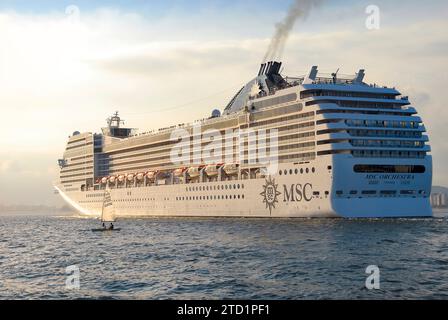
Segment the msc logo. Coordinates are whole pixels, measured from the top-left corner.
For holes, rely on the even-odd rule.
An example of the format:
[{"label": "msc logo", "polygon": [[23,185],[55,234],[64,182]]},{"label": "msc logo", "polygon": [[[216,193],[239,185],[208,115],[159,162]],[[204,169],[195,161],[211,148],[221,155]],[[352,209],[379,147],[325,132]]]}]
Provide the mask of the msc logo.
[{"label": "msc logo", "polygon": [[263,186],[264,190],[260,195],[264,198],[262,203],[266,203],[266,208],[269,208],[270,214],[272,214],[272,209],[275,208],[275,205],[278,201],[278,197],[281,193],[277,190],[278,185],[276,184],[275,183],[275,179],[271,179],[270,175],[268,180],[266,180],[266,184]]},{"label": "msc logo", "polygon": [[[304,201],[309,202],[313,199],[312,188],[312,184],[308,183],[303,185],[301,184],[283,185],[283,202],[300,202]],[[269,177],[266,181],[265,185],[263,186],[264,190],[260,194],[263,198],[263,203],[265,203],[267,210],[268,208],[272,216],[272,209],[275,209],[275,206],[278,202],[278,198],[282,193],[278,191],[278,184],[275,183],[275,179]]]}]

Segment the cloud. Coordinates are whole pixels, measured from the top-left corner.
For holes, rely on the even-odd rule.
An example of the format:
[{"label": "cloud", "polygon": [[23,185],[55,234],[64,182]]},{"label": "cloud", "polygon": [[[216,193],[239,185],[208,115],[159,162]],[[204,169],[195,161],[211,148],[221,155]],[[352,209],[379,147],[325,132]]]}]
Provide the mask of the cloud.
[{"label": "cloud", "polygon": [[94,67],[99,67],[106,71],[140,76],[164,78],[172,76],[174,74],[207,70],[210,72],[222,71],[232,60],[234,65],[239,63],[233,59],[236,55],[243,61],[249,61],[253,56],[254,48],[257,43],[264,43],[264,41],[239,41],[215,42],[211,41],[206,43],[200,42],[170,42],[152,43],[141,47],[133,48],[128,51],[86,61]]}]

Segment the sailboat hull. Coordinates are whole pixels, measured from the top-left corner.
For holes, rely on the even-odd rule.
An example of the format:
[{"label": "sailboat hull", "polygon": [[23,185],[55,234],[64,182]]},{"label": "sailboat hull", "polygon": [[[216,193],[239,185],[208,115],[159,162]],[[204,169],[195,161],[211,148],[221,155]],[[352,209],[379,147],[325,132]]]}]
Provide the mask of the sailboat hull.
[{"label": "sailboat hull", "polygon": [[121,231],[121,228],[115,228],[113,229],[91,229],[92,232],[108,232],[117,231]]}]

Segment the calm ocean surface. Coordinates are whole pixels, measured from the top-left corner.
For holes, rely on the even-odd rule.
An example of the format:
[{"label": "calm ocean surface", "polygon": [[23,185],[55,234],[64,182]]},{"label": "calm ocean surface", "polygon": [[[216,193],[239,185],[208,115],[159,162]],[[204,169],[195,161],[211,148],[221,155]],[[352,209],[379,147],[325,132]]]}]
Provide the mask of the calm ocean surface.
[{"label": "calm ocean surface", "polygon": [[[0,299],[76,299],[81,298],[110,299],[355,299],[448,298],[448,221],[447,217],[412,220],[403,219],[387,220],[290,220],[232,219],[156,219],[122,220],[115,225],[122,228],[121,232],[107,233],[94,233],[89,230],[98,226],[98,222],[90,219],[34,216],[0,216]],[[370,265],[379,265],[381,289],[372,291],[365,289],[365,268]],[[66,266],[77,265],[80,271],[80,290],[66,290]]]}]

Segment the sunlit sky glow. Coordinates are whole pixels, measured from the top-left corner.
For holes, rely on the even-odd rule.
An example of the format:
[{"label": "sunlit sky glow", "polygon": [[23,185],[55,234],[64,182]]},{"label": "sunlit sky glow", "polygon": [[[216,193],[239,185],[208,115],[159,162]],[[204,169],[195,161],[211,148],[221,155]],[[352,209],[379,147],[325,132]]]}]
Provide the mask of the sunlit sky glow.
[{"label": "sunlit sky glow", "polygon": [[[2,115],[0,130],[0,204],[61,204],[60,199],[54,195],[51,185],[58,172],[56,160],[61,157],[68,136],[75,130],[99,132],[109,114],[119,109],[127,125],[144,131],[208,116],[213,108],[223,108],[236,90],[255,75],[274,30],[275,23],[282,19],[291,1],[269,1],[263,0],[231,1],[56,1],[0,0],[0,104]],[[434,159],[434,184],[448,186],[448,169],[444,162],[448,153],[446,118],[448,50],[448,3],[444,1],[374,1],[381,10],[381,29],[372,31],[365,28],[366,8],[372,1],[328,1],[311,14],[307,21],[297,23],[287,44],[284,57],[286,75],[302,75],[313,65],[318,65],[321,72],[332,72],[340,67],[342,73],[353,74],[360,68],[366,68],[366,81],[396,87],[410,98],[424,120],[430,136]],[[71,10],[65,11],[70,4],[79,7],[79,17]]]}]

